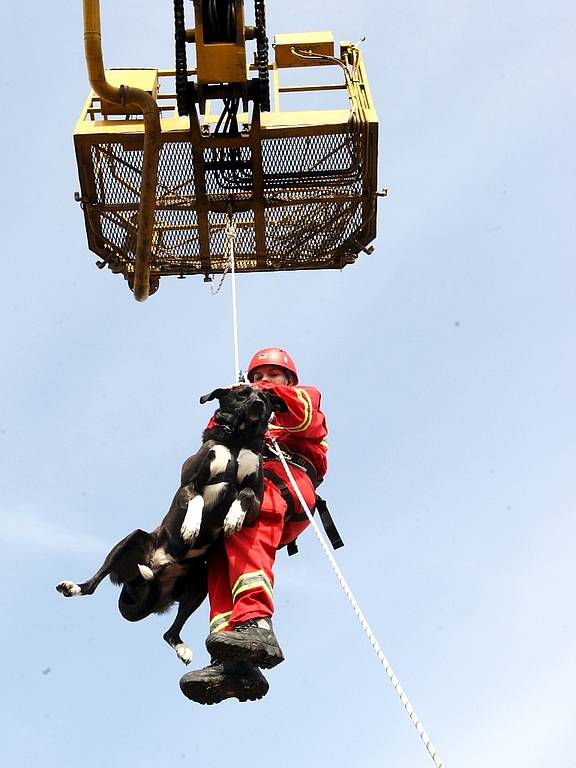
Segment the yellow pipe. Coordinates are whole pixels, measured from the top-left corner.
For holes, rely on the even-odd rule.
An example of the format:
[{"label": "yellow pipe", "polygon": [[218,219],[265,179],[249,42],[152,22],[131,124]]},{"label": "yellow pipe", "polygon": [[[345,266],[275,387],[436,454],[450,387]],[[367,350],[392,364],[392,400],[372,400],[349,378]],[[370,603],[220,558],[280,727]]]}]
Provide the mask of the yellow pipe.
[{"label": "yellow pipe", "polygon": [[84,35],[85,55],[90,83],[94,91],[101,99],[126,106],[131,105],[137,106],[143,115],[145,132],[144,136],[142,176],[138,217],[133,290],[135,298],[139,301],[144,301],[150,295],[150,263],[153,231],[155,214],[158,162],[161,143],[161,128],[158,108],[154,96],[141,89],[125,86],[115,87],[107,81],[103,61],[101,39],[100,6],[99,0],[83,0],[84,20]]}]

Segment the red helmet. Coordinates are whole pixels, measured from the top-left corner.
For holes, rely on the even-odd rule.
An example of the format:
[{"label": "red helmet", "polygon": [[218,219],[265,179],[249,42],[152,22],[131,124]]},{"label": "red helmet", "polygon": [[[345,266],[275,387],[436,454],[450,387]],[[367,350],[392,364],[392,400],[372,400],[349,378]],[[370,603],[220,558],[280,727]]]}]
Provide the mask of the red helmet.
[{"label": "red helmet", "polygon": [[265,348],[256,352],[250,361],[248,368],[247,375],[249,381],[253,382],[253,374],[256,368],[265,365],[271,365],[279,367],[287,371],[294,379],[294,383],[298,384],[298,375],[295,363],[289,354],[285,350],[278,348]]}]

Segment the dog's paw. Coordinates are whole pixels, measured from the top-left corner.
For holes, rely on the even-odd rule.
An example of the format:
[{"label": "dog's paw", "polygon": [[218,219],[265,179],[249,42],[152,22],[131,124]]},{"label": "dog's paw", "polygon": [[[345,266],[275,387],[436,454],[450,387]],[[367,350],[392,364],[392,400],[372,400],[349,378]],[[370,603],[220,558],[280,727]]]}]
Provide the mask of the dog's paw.
[{"label": "dog's paw", "polygon": [[180,530],[181,537],[186,543],[192,545],[195,541],[199,533],[202,520],[202,515],[204,504],[203,496],[196,496],[189,502],[185,517]]},{"label": "dog's paw", "polygon": [[228,536],[239,531],[242,527],[246,514],[238,500],[235,500],[232,504],[224,520],[223,527],[224,536]]},{"label": "dog's paw", "polygon": [[59,583],[56,587],[57,591],[58,591],[67,597],[76,596],[82,594],[81,589],[77,584],[71,581],[66,580]]},{"label": "dog's paw", "polygon": [[193,654],[191,649],[184,643],[180,643],[175,646],[175,650],[178,657],[184,664],[188,665],[192,659]]}]

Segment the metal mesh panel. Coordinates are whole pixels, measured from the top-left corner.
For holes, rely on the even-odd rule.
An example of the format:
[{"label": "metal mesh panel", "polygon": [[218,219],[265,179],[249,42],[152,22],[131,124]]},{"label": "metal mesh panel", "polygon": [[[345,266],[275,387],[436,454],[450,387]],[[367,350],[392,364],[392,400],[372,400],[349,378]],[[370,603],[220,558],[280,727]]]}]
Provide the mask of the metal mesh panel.
[{"label": "metal mesh panel", "polygon": [[106,205],[129,204],[138,205],[140,197],[141,175],[143,152],[139,149],[128,153],[118,144],[99,144],[92,147],[92,161],[98,202]]},{"label": "metal mesh panel", "polygon": [[136,223],[137,213],[133,213],[125,217],[121,214],[109,214],[101,217],[101,232],[109,251],[119,257],[122,261],[133,262],[135,257],[136,241]]},{"label": "metal mesh panel", "polygon": [[[363,221],[363,162],[357,151],[363,146],[359,133],[341,131],[334,133],[266,138],[261,140],[263,197],[254,187],[254,158],[249,144],[233,147],[205,146],[200,156],[203,184],[196,184],[193,147],[189,139],[165,141],[160,150],[155,215],[150,266],[155,274],[192,274],[204,272],[222,272],[227,266],[225,229],[229,207],[234,210],[236,267],[239,271],[340,267],[354,258],[358,249],[349,245],[361,229]],[[87,219],[96,237],[94,250],[100,253],[114,270],[130,275],[134,264],[143,151],[125,149],[120,142],[91,144],[90,151],[94,183],[93,205],[87,213]],[[260,241],[265,253],[256,254],[256,225],[258,205],[265,230]],[[202,230],[209,252],[202,252]]]},{"label": "metal mesh panel", "polygon": [[330,266],[334,260],[334,256],[361,223],[362,206],[355,202],[333,203],[323,203],[315,202],[301,206],[286,206],[266,213],[266,236],[267,264],[272,268],[297,268]]},{"label": "metal mesh panel", "polygon": [[262,141],[262,162],[264,177],[264,185],[266,190],[316,186],[320,183],[341,185],[351,183],[359,178],[361,171],[361,159],[358,155],[358,142],[352,133],[336,133],[311,136],[295,136]]},{"label": "metal mesh panel", "polygon": [[211,148],[204,150],[203,157],[204,161],[206,193],[209,199],[215,200],[224,199],[232,194],[236,196],[245,197],[252,191],[253,180],[251,152],[249,146],[242,147]]},{"label": "metal mesh panel", "polygon": [[[235,234],[234,246],[235,260],[235,268],[240,271],[248,271],[256,269],[254,221],[252,211],[238,213],[234,216]],[[211,212],[209,216],[211,261],[214,272],[220,272],[226,267],[228,260],[228,249],[226,235],[226,227],[228,220],[228,214]]]},{"label": "metal mesh panel", "polygon": [[200,251],[200,246],[197,225],[197,219],[195,211],[183,210],[158,210],[156,216],[152,266],[156,267],[160,271],[166,271],[182,274],[187,273],[191,268],[197,271],[201,270]]},{"label": "metal mesh panel", "polygon": [[190,141],[185,142],[169,142],[164,144],[161,150],[158,169],[157,196],[157,206],[163,206],[173,204],[184,204],[189,205],[194,202],[195,192],[194,171],[192,145]]}]

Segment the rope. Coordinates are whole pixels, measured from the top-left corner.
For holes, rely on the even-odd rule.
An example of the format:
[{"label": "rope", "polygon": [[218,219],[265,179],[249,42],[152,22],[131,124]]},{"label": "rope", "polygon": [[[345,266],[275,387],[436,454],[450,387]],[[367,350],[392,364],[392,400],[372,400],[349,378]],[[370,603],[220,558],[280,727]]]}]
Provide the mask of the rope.
[{"label": "rope", "polygon": [[211,286],[211,291],[212,295],[216,295],[220,292],[227,274],[230,272],[232,284],[232,309],[234,353],[235,367],[233,382],[237,383],[243,381],[242,371],[240,369],[239,356],[237,306],[235,256],[234,245],[237,234],[236,229],[231,210],[229,210],[224,233],[225,237],[225,245],[228,255],[228,259],[219,282],[215,288]]},{"label": "rope", "polygon": [[408,699],[406,694],[381,648],[349,586],[346,581],[327,543],[302,495],[295,481],[289,466],[275,439],[272,437],[271,441],[278,455],[284,469],[323,549],[349,601],[379,660],[382,664],[394,688],[434,763],[437,768],[443,768],[443,764],[431,741]]},{"label": "rope", "polygon": [[[275,439],[272,437],[271,441],[285,471],[330,564],[374,650],[379,660],[382,664],[394,688],[434,763],[437,768],[443,768],[443,764],[424,728],[369,625],[360,607],[343,575],[298,486],[287,462]],[[239,364],[238,326],[237,317],[236,282],[234,243],[236,238],[236,229],[231,210],[229,212],[225,232],[225,236],[229,257],[229,266],[225,270],[217,290],[221,288],[226,272],[230,269],[232,284],[232,304],[235,369],[234,382],[242,381],[242,375]]]},{"label": "rope", "polygon": [[236,237],[236,227],[230,210],[229,212],[225,232],[225,236],[228,247],[232,286],[232,307],[235,368],[233,381],[237,382],[241,380],[241,373],[239,359],[238,327],[237,314],[236,280],[234,244]]}]

